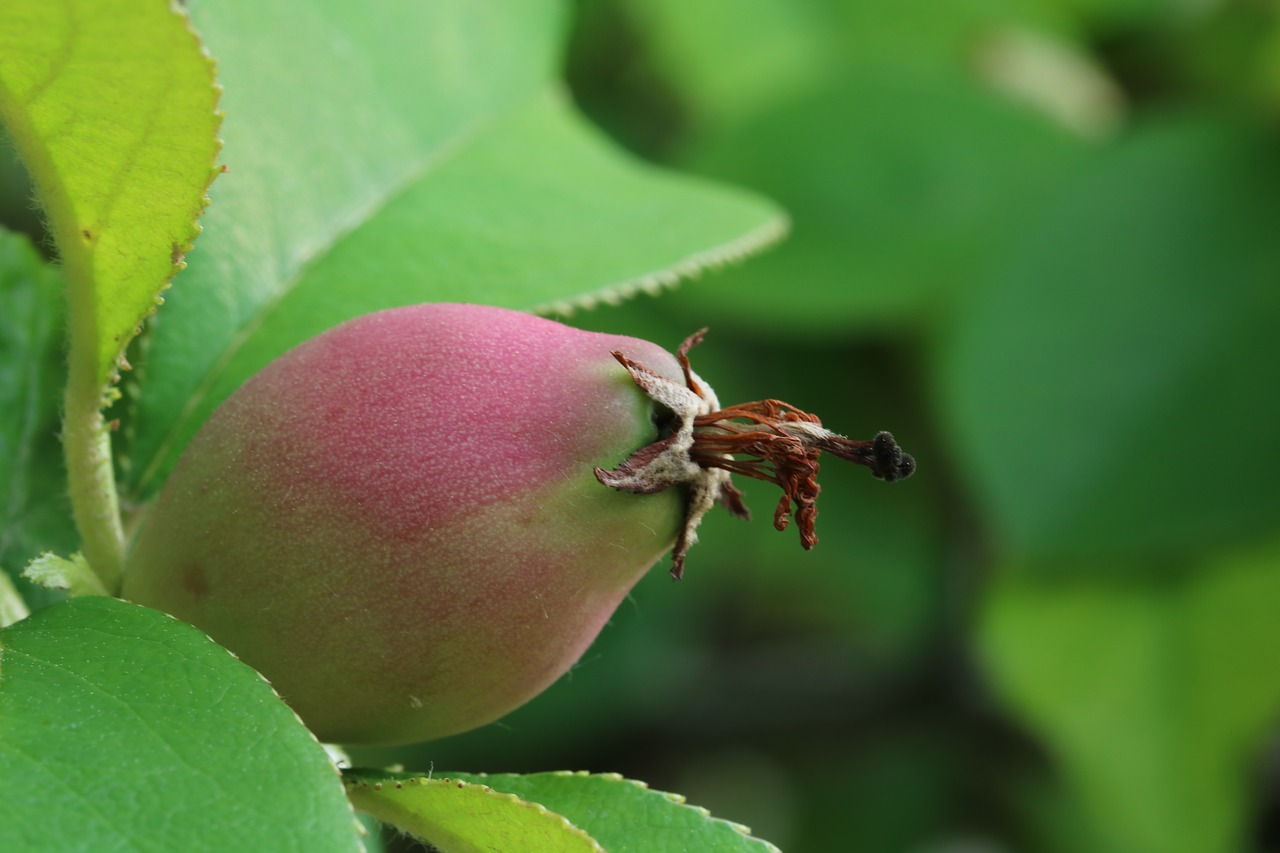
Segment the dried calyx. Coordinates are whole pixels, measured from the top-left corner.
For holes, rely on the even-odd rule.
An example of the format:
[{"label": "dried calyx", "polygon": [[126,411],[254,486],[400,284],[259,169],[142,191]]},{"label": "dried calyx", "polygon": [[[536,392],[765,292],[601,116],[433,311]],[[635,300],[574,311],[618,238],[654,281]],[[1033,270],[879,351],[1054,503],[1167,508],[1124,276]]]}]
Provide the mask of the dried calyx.
[{"label": "dried calyx", "polygon": [[613,470],[595,469],[596,478],[606,486],[641,494],[655,493],[679,485],[688,489],[685,519],[674,548],[671,575],[682,578],[686,553],[697,540],[696,529],[704,514],[718,502],[740,518],[750,517],[739,490],[730,482],[733,473],[776,483],[783,492],[774,514],[775,529],[785,530],[794,514],[804,550],[812,548],[818,541],[814,528],[817,511],[819,457],[823,451],[869,468],[875,477],[890,482],[911,476],[916,465],[912,456],[902,451],[890,433],[882,431],[869,441],[851,440],[823,428],[819,418],[774,398],[722,408],[713,391],[690,367],[688,352],[703,339],[706,328],[688,337],[675,353],[684,374],[682,385],[619,352],[612,352],[636,384],[671,417],[658,440],[638,450]]}]

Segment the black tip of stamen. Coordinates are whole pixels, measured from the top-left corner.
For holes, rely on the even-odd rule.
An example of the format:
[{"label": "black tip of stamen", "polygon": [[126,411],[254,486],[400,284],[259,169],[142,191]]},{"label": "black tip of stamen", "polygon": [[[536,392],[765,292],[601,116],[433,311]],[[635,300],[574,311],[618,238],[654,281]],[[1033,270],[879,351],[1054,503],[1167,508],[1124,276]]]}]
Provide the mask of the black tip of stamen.
[{"label": "black tip of stamen", "polygon": [[898,466],[897,475],[894,479],[904,479],[909,477],[915,472],[916,464],[914,457],[910,454],[904,452]]},{"label": "black tip of stamen", "polygon": [[874,476],[887,482],[892,482],[907,478],[914,473],[916,464],[913,456],[904,452],[897,443],[892,434],[886,431],[881,431],[872,440],[871,453],[872,457],[870,467]]}]

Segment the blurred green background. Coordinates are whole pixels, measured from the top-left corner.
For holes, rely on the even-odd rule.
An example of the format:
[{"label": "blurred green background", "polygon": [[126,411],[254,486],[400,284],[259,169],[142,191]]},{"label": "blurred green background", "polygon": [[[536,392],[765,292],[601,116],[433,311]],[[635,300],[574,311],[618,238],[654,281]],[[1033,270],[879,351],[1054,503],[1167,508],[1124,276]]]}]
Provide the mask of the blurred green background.
[{"label": "blurred green background", "polygon": [[855,438],[889,428],[920,462],[914,479],[888,486],[834,460],[825,467],[816,550],[768,524],[776,494],[763,483],[746,483],[755,522],[709,517],[679,586],[659,568],[643,581],[571,676],[501,723],[445,742],[358,757],[422,767],[529,771],[559,767],[622,771],[746,824],[787,851],[1218,851],[1280,850],[1276,726],[1280,684],[1273,658],[1280,645],[1280,396],[1274,376],[1280,363],[1280,10],[1274,2],[1195,0],[699,0],[580,1],[566,75],[578,105],[621,144],[654,162],[763,191],[791,211],[793,235],[773,252],[663,295],[569,317],[583,327],[643,336],[673,347],[693,329],[712,327],[693,363],[726,403],[780,396]]}]

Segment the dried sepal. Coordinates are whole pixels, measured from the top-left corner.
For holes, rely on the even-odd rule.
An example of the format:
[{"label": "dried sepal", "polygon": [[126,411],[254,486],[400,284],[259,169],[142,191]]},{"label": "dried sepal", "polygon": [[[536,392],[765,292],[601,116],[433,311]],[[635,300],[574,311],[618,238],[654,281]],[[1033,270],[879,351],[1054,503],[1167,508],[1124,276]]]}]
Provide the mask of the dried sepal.
[{"label": "dried sepal", "polygon": [[881,431],[870,441],[852,440],[824,428],[819,418],[775,398],[721,408],[713,392],[691,369],[687,352],[702,340],[705,328],[687,338],[675,353],[684,375],[683,386],[619,352],[612,353],[644,392],[673,415],[673,431],[640,449],[613,470],[595,469],[597,479],[606,486],[647,495],[676,486],[687,487],[686,515],[673,552],[671,575],[682,578],[687,550],[697,541],[696,530],[706,512],[718,502],[739,517],[749,517],[740,492],[730,481],[733,473],[776,483],[783,493],[773,515],[775,528],[783,531],[794,517],[804,550],[817,544],[816,530],[819,460],[823,451],[869,468],[875,477],[890,482],[908,477],[915,471],[914,458],[902,451],[890,433]]},{"label": "dried sepal", "polygon": [[682,577],[685,554],[697,540],[696,529],[705,513],[720,500],[745,512],[740,497],[730,483],[728,471],[703,466],[694,459],[694,425],[696,417],[714,412],[720,406],[713,392],[690,368],[686,352],[701,339],[702,330],[686,340],[676,354],[685,376],[683,385],[657,373],[620,352],[612,353],[639,387],[657,404],[671,413],[671,433],[636,451],[620,465],[610,470],[595,467],[595,476],[603,485],[639,494],[652,494],[677,486],[688,487],[685,514],[673,551],[672,576]]}]

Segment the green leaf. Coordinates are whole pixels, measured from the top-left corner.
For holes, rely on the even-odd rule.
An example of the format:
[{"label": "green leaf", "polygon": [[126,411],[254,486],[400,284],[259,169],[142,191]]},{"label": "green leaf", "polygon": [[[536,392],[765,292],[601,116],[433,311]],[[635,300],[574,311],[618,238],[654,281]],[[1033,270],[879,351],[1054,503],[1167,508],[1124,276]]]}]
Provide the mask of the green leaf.
[{"label": "green leaf", "polygon": [[712,853],[776,853],[777,848],[767,842],[750,836],[747,827],[711,817],[706,810],[685,804],[682,796],[652,790],[640,782],[625,779],[617,774],[572,773],[568,771],[522,775],[512,774],[452,774],[451,778],[482,784],[544,806],[560,814],[589,833],[610,853],[681,853],[690,849]]},{"label": "green leaf", "polygon": [[232,172],[215,187],[206,233],[179,288],[155,323],[129,473],[129,489],[140,499],[158,487],[189,438],[223,398],[277,354],[344,319],[378,309],[425,301],[472,301],[540,311],[619,297],[737,257],[779,236],[783,221],[778,209],[753,196],[670,175],[629,160],[576,117],[553,78],[564,12],[560,2],[398,2],[382,6],[378,15],[337,0],[262,4],[238,1],[192,4],[193,19],[217,57],[226,93],[225,158]]},{"label": "green leaf", "polygon": [[157,294],[181,266],[181,256],[194,240],[217,149],[217,99],[212,66],[182,16],[166,3],[140,3],[133,0],[11,0],[0,7],[0,115],[32,177],[56,239],[70,289],[73,314],[85,315],[72,334],[87,336],[99,387],[108,385],[118,357],[140,321],[151,311]]},{"label": "green leaf", "polygon": [[756,0],[748,5],[734,0],[702,0],[694,5],[679,0],[628,0],[621,5],[644,39],[651,61],[688,106],[688,120],[699,126],[735,124],[821,81],[842,65],[849,52],[838,12],[830,4],[784,0]]},{"label": "green leaf", "polygon": [[935,352],[947,433],[970,483],[1008,546],[1022,552],[1091,561],[1183,554],[1270,530],[1280,512],[1280,442],[1280,396],[1269,392],[1280,357],[1280,289],[1275,286],[1280,209],[1272,189],[1280,180],[1280,162],[1274,139],[1227,122],[1185,120],[1154,125],[1098,155],[1038,220],[982,292],[956,312],[949,337]]},{"label": "green leaf", "polygon": [[588,835],[561,816],[511,794],[498,792],[485,785],[458,780],[360,770],[344,772],[349,797],[357,808],[445,853],[483,853],[496,850],[535,850],[542,853],[603,853],[603,849]]},{"label": "green leaf", "polygon": [[891,71],[914,75],[922,70],[957,77],[971,72],[975,49],[994,29],[1016,27],[1059,31],[1068,21],[1063,11],[1015,0],[939,3],[928,0],[901,0],[891,3],[808,0],[754,0],[746,5],[735,0],[703,0],[695,5],[673,0],[627,0],[621,4],[642,35],[657,71],[687,104],[695,125],[729,127],[855,68],[864,78]]},{"label": "green leaf", "polygon": [[216,104],[212,65],[174,4],[125,0],[14,0],[0,6],[0,117],[29,173],[48,220],[68,286],[69,366],[63,429],[69,489],[84,552],[107,587],[113,587],[121,576],[123,543],[109,437],[100,410],[111,401],[123,351],[194,241],[218,146]]},{"label": "green leaf", "polygon": [[6,414],[0,421],[0,530],[0,565],[18,568],[44,549],[74,550],[76,539],[66,495],[66,484],[57,432],[63,367],[61,325],[64,299],[63,280],[56,270],[42,260],[26,238],[0,229],[0,410]]},{"label": "green leaf", "polygon": [[981,636],[985,659],[1004,695],[1054,753],[1069,784],[1093,819],[1094,829],[1112,841],[1115,850],[1159,850],[1171,853],[1245,849],[1248,771],[1280,712],[1280,680],[1268,676],[1280,638],[1280,549],[1273,545],[1214,558],[1176,572],[1146,574],[1143,578],[1108,565],[1110,581],[1098,575],[1051,580],[1005,570],[997,581],[983,621]]},{"label": "green leaf", "polygon": [[92,596],[52,606],[0,632],[0,848],[7,850],[59,849],[130,850],[354,850],[358,843],[354,818],[336,772],[322,748],[260,676],[195,629],[158,612],[106,598]]},{"label": "green leaf", "polygon": [[1189,15],[1187,7],[1180,7],[1177,0],[1063,0],[1061,5],[1079,17],[1085,25],[1097,31],[1126,32],[1160,32],[1181,15],[1188,21],[1194,20],[1196,12]]},{"label": "green leaf", "polygon": [[724,316],[755,328],[810,338],[814,333],[845,336],[850,328],[916,321],[947,310],[1005,246],[1009,234],[1059,181],[1083,148],[1082,142],[1051,122],[958,75],[907,73],[889,65],[831,77],[728,130],[690,142],[679,163],[716,179],[737,181],[780,200],[795,218],[795,235],[780,249],[701,287],[673,293],[675,304],[686,311]]}]

